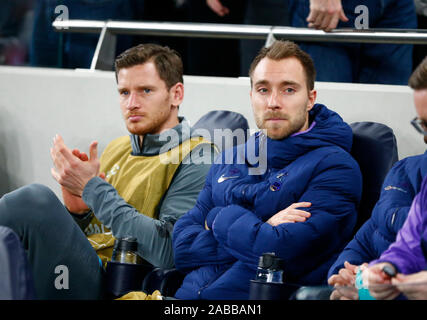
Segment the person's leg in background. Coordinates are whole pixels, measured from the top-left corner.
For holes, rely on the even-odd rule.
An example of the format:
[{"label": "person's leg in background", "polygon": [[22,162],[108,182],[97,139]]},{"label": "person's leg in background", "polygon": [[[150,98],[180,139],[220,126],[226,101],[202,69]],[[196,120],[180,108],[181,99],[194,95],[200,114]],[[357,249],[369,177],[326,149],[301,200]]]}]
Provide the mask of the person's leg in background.
[{"label": "person's leg in background", "polygon": [[[309,42],[297,41],[301,49],[309,53],[314,61],[316,72],[316,81],[339,82],[354,82],[356,68],[359,63],[359,57],[360,44],[350,44],[319,42]],[[309,0],[289,0],[289,10],[291,17],[291,23],[292,27],[307,28],[309,23],[306,20],[310,11],[310,4]],[[350,21],[345,23],[340,21],[338,28],[346,27],[347,28],[352,28],[352,18],[351,14],[347,14],[347,9],[345,12]],[[347,2],[343,0],[343,6]],[[354,25],[354,16],[353,23]]]},{"label": "person's leg in background", "polygon": [[[69,19],[102,20],[114,20],[133,21],[135,12],[133,11],[132,0],[65,0],[64,3],[69,9]],[[91,64],[96,47],[100,35],[98,34],[67,33],[65,37],[64,48],[64,66],[68,68],[89,68]],[[132,36],[126,35],[117,35],[116,55],[117,55],[132,46]]]},{"label": "person's leg in background", "polygon": [[35,6],[34,15],[34,22],[30,46],[30,50],[29,62],[31,66],[46,67],[55,67],[59,68],[63,66],[61,61],[62,55],[60,44],[60,38],[64,35],[53,31],[51,25],[55,18],[55,8],[58,4],[58,0],[38,0]]},{"label": "person's leg in background", "polygon": [[[414,45],[413,54],[413,68],[411,69],[415,70],[415,69],[427,55],[427,45]],[[422,14],[417,14],[418,29],[427,29],[427,15]]]},{"label": "person's leg in background", "polygon": [[[135,20],[143,22],[188,22],[187,2],[183,2],[179,3],[175,0],[167,0],[145,1],[133,0],[137,3],[134,4],[135,8]],[[177,51],[180,55],[183,61],[186,61],[188,42],[188,37],[170,36],[172,37],[164,36],[155,36],[133,35],[133,45],[135,46],[144,43],[155,43],[163,46],[167,46]],[[187,74],[187,65],[184,63],[184,74]]]},{"label": "person's leg in background", "polygon": [[[33,184],[18,189],[3,196],[0,200],[0,225],[7,226],[17,233],[28,256],[29,263],[32,269],[37,299],[102,299],[104,292],[103,270],[101,266],[97,255],[82,231],[74,221],[72,217],[53,192],[43,185]],[[68,279],[58,278],[68,276]]]},{"label": "person's leg in background", "polygon": [[[355,44],[336,43],[324,44],[316,42],[307,43],[300,46],[312,56],[318,73],[317,80],[322,81],[356,82],[386,84],[406,84],[412,68],[412,45],[372,44]],[[358,0],[347,0],[342,2],[343,10],[350,21],[346,22],[340,21],[337,28],[346,28],[357,29],[356,20],[362,13],[355,9],[360,5],[364,5],[368,10],[369,28],[416,28],[415,10],[413,0],[367,0],[362,3]],[[310,11],[309,6],[310,0],[290,0],[290,11],[292,15],[292,27],[307,27],[306,19]],[[344,75],[350,75],[348,68],[352,68],[351,78]]]},{"label": "person's leg in background", "polygon": [[[361,59],[362,63],[358,82],[363,83],[374,83],[401,85],[406,85],[413,69],[412,65],[413,55],[413,45],[395,44],[364,44],[363,46]],[[380,12],[373,22],[370,28],[383,29],[391,28],[392,29],[417,29],[417,21],[414,4],[414,0],[384,0],[380,2]],[[369,0],[368,3],[370,10],[369,12],[372,16],[371,8],[376,0]]]},{"label": "person's leg in background", "polygon": [[[52,23],[58,15],[55,11],[56,6],[63,5],[68,9],[69,19],[106,20],[126,20],[133,21],[136,14],[134,0],[38,0],[35,11],[34,18],[34,25],[30,51],[30,64],[33,66],[67,68],[89,68],[91,63],[100,34],[65,33],[53,31]],[[120,35],[117,38],[117,54],[132,46],[132,36]]]},{"label": "person's leg in background", "polygon": [[[427,3],[423,0],[415,0],[416,13],[417,15],[418,29],[427,29]],[[427,45],[414,45],[413,56],[413,70],[416,70],[415,69],[427,55]]]},{"label": "person's leg in background", "polygon": [[[290,19],[288,9],[288,0],[247,0],[247,5],[243,23],[247,25],[259,25],[282,26],[290,26]],[[262,47],[264,47],[266,40],[255,40],[241,39],[240,44],[241,59],[240,62],[240,76],[248,76],[249,67],[254,58]]]},{"label": "person's leg in background", "polygon": [[[192,75],[237,77],[240,73],[240,61],[239,40],[233,39],[197,38],[189,38],[188,43],[188,60],[185,64],[187,65],[188,74]],[[230,9],[230,13],[222,17],[219,16],[208,7],[205,0],[189,0],[187,5],[189,21],[198,23],[241,24],[243,21],[244,7],[247,0],[221,0],[222,4]]]},{"label": "person's leg in background", "polygon": [[309,53],[312,58],[313,58],[316,70],[316,81],[329,82],[342,82],[349,83],[356,82],[355,80],[357,73],[357,67],[360,63],[359,58],[360,46],[358,45],[349,44],[343,45],[334,43],[318,45],[306,42],[300,44],[301,49]]}]

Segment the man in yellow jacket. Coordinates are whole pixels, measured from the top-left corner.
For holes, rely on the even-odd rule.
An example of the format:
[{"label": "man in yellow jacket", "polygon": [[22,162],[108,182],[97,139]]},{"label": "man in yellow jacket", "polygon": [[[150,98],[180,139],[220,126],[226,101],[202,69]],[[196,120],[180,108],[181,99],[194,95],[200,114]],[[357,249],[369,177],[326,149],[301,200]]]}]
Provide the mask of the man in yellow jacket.
[{"label": "man in yellow jacket", "polygon": [[[201,138],[192,138],[191,130],[186,120],[177,114],[184,95],[182,62],[176,52],[168,48],[152,44],[144,44],[129,49],[117,57],[115,64],[120,106],[125,123],[130,135],[113,140],[98,159],[96,140],[90,146],[89,156],[77,149],[69,149],[60,135],[55,136],[51,154],[54,165],[51,172],[62,188],[64,206],[51,190],[44,186],[37,184],[26,186],[5,195],[0,201],[0,225],[8,226],[18,234],[27,252],[35,283],[36,298],[41,299],[97,299],[103,297],[103,264],[110,259],[115,238],[122,237],[135,237],[138,243],[138,253],[146,260],[157,267],[168,268],[173,266],[173,256],[171,242],[171,233],[176,220],[194,206],[198,194],[202,187],[214,153],[213,146]],[[67,281],[58,286],[58,270],[67,270]]]}]

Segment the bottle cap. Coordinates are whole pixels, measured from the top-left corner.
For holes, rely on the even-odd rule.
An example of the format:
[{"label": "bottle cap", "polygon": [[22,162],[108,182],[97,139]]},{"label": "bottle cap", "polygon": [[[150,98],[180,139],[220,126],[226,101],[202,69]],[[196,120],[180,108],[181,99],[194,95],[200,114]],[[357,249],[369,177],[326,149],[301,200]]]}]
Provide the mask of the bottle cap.
[{"label": "bottle cap", "polygon": [[136,238],[130,237],[122,237],[124,238],[120,238],[116,239],[114,246],[114,250],[127,251],[131,251],[136,252],[137,250],[138,244]]},{"label": "bottle cap", "polygon": [[279,270],[283,269],[284,263],[284,262],[281,258],[277,257],[276,257],[275,253],[265,253],[260,256],[259,261],[259,267],[264,269]]}]

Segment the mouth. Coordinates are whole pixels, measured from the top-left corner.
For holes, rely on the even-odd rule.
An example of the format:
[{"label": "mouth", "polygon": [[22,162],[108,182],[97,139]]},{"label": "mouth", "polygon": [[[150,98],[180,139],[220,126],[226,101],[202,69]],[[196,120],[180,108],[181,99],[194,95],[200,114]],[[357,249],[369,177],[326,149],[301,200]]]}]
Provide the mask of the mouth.
[{"label": "mouth", "polygon": [[264,115],[264,121],[277,122],[288,120],[288,116],[287,115],[275,112],[266,112]]},{"label": "mouth", "polygon": [[141,115],[129,115],[128,118],[129,121],[132,122],[137,122],[141,120],[143,116]]},{"label": "mouth", "polygon": [[265,121],[276,122],[285,121],[288,119],[280,118],[267,118],[269,119],[265,119]]}]

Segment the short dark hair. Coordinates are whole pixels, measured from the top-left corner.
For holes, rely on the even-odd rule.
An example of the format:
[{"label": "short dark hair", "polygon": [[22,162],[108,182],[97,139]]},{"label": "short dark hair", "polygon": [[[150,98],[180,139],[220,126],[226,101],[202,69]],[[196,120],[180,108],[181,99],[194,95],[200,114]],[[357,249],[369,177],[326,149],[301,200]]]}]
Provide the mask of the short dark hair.
[{"label": "short dark hair", "polygon": [[423,60],[417,67],[413,72],[409,79],[408,83],[411,88],[415,90],[427,89],[427,58],[426,56]]},{"label": "short dark hair", "polygon": [[179,82],[183,83],[183,64],[180,55],[174,50],[166,46],[162,46],[155,44],[141,44],[128,49],[116,57],[115,64],[116,81],[118,78],[118,74],[121,69],[129,68],[134,66],[143,64],[147,62],[153,62],[161,79],[165,82],[168,89],[169,89],[177,83]]},{"label": "short dark hair", "polygon": [[278,61],[287,58],[291,58],[293,57],[300,61],[302,65],[305,72],[306,77],[307,87],[310,91],[314,89],[314,85],[316,74],[316,72],[313,61],[309,54],[302,50],[298,45],[291,41],[276,40],[270,47],[265,47],[260,50],[258,54],[254,59],[250,67],[249,71],[249,75],[251,79],[251,86],[252,84],[252,75],[256,67],[262,59],[267,58]]}]

